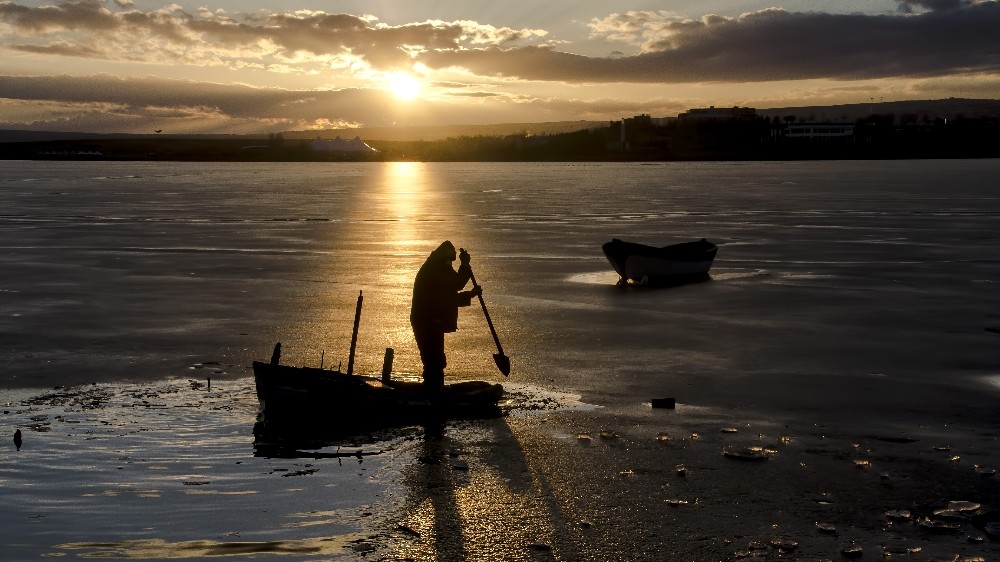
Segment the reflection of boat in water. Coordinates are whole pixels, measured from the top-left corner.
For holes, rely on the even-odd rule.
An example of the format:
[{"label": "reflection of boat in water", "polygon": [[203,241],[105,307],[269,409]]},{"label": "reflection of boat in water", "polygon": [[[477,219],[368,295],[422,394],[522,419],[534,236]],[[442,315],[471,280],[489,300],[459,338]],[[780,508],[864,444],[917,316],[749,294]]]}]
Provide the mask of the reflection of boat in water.
[{"label": "reflection of boat in water", "polygon": [[660,247],[628,242],[616,238],[602,246],[602,250],[615,270],[621,277],[620,283],[626,283],[646,285],[662,285],[677,284],[707,279],[718,249],[717,245],[705,239]]},{"label": "reflection of boat in water", "polygon": [[318,368],[285,366],[275,363],[253,362],[256,391],[261,407],[260,420],[270,425],[295,424],[303,431],[302,421],[311,424],[316,429],[333,430],[344,428],[384,427],[459,418],[482,418],[499,416],[501,412],[497,404],[504,392],[502,385],[481,381],[451,383],[438,391],[426,389],[421,382],[389,380]]}]

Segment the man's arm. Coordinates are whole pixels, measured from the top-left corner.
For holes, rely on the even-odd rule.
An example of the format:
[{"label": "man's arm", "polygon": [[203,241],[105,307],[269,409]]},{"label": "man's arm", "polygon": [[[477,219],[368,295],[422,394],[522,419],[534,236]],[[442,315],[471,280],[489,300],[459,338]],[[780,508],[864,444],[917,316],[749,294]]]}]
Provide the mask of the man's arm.
[{"label": "man's arm", "polygon": [[472,299],[482,294],[482,287],[477,285],[472,289],[468,291],[463,291],[458,293],[458,306],[461,307],[470,306]]}]

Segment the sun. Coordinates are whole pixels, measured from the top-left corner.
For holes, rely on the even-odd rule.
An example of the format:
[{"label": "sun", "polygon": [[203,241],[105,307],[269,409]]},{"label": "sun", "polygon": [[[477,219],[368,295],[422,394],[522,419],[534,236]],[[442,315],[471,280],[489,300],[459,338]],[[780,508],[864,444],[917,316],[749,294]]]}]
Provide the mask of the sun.
[{"label": "sun", "polygon": [[398,98],[402,100],[407,101],[417,98],[420,94],[421,90],[421,81],[416,77],[407,73],[395,73],[387,76],[388,86],[391,92]]}]

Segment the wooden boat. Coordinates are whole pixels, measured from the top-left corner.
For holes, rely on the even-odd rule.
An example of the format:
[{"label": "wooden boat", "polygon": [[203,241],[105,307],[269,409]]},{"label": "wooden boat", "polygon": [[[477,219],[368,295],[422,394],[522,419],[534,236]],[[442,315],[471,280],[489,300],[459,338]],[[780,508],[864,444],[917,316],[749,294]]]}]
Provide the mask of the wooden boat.
[{"label": "wooden boat", "polygon": [[387,380],[378,377],[347,374],[339,371],[310,367],[299,367],[254,361],[253,366],[257,394],[260,404],[259,421],[276,424],[305,422],[322,425],[327,428],[348,427],[354,428],[390,426],[458,418],[487,418],[501,415],[498,403],[504,392],[502,385],[481,381],[472,381],[449,384],[439,391],[428,390],[419,382]]},{"label": "wooden boat", "polygon": [[437,424],[447,419],[496,417],[502,414],[497,404],[505,392],[501,385],[482,381],[471,381],[449,384],[440,389],[427,389],[421,382],[391,380],[392,349],[387,349],[381,377],[354,375],[353,367],[364,294],[359,293],[355,315],[347,372],[310,367],[297,367],[280,364],[281,342],[276,344],[269,363],[254,361],[252,365],[260,408],[255,433],[300,434],[304,432],[324,434],[424,423]]},{"label": "wooden boat", "polygon": [[602,250],[620,278],[619,284],[661,285],[681,283],[706,279],[717,252],[717,245],[705,239],[660,247],[628,242],[616,238],[602,245]]}]

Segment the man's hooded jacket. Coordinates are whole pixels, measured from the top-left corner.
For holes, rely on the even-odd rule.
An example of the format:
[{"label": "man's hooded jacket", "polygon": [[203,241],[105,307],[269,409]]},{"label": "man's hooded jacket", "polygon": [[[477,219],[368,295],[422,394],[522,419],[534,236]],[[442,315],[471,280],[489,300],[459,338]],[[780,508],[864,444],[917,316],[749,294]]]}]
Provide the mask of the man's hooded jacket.
[{"label": "man's hooded jacket", "polygon": [[457,331],[458,307],[470,305],[472,296],[469,292],[458,293],[468,282],[472,275],[471,266],[467,263],[461,264],[457,272],[452,268],[451,263],[455,255],[455,249],[450,241],[446,241],[433,251],[418,271],[414,284],[410,318],[411,324],[415,330],[434,330],[444,333]]}]

